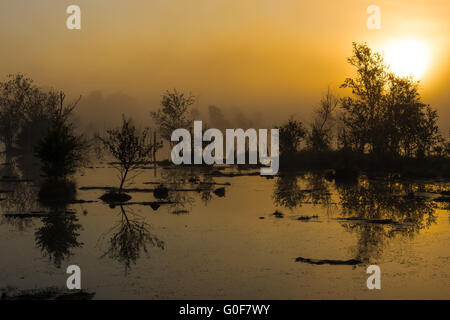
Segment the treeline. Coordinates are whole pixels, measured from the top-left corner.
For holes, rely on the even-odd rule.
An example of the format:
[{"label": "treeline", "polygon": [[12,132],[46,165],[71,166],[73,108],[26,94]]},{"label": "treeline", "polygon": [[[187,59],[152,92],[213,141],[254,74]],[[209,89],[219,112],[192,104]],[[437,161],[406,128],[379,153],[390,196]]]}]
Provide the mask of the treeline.
[{"label": "treeline", "polygon": [[6,81],[0,83],[0,139],[4,146],[6,165],[11,165],[11,159],[16,158],[20,163],[25,158],[36,156],[40,160],[42,176],[46,177],[41,187],[40,197],[44,199],[53,198],[71,200],[75,193],[75,185],[68,180],[79,168],[85,165],[87,160],[88,140],[84,135],[76,133],[72,118],[72,113],[80,98],[73,102],[67,104],[64,92],[51,89],[47,91],[35,85],[33,80],[22,74],[8,75]]},{"label": "treeline", "polygon": [[[278,127],[280,131],[280,168],[300,170],[322,169],[349,170],[410,171],[417,174],[450,177],[449,155],[450,144],[441,134],[437,125],[437,112],[422,101],[419,91],[419,84],[411,78],[397,76],[391,72],[380,54],[372,51],[367,45],[353,43],[353,55],[347,60],[355,69],[355,76],[344,80],[341,87],[349,96],[339,97],[330,89],[324,94],[311,122],[306,124],[292,117]],[[88,138],[76,131],[72,114],[80,98],[68,103],[64,92],[52,89],[45,90],[35,85],[31,79],[22,74],[9,75],[6,80],[0,83],[0,141],[4,144],[6,156],[33,154],[41,161],[41,171],[48,181],[65,181],[79,168],[86,164],[88,151],[92,145],[116,159],[121,179],[119,192],[123,187],[130,172],[136,169],[136,164],[153,160],[156,151],[162,147],[162,142],[155,139],[155,132],[171,146],[171,133],[178,128],[190,129],[199,115],[194,107],[195,96],[174,90],[164,92],[159,109],[149,114],[149,123],[152,118],[157,127],[152,131],[148,128],[139,131],[130,118],[123,117],[122,125]],[[224,120],[219,108],[211,107],[209,111],[212,119]]]},{"label": "treeline", "polygon": [[372,51],[366,44],[353,43],[353,55],[347,60],[356,70],[356,75],[352,78],[347,78],[340,87],[350,89],[351,95],[340,98],[329,89],[321,100],[312,123],[307,127],[300,121],[292,118],[280,128],[280,141],[281,163],[284,168],[308,169],[315,168],[338,168],[342,171],[366,170],[371,171],[400,171],[407,175],[441,176],[450,177],[450,168],[449,164],[450,144],[440,133],[437,123],[438,116],[436,111],[422,101],[419,91],[419,83],[410,77],[399,77],[391,72],[380,54]]},{"label": "treeline", "polygon": [[4,145],[6,154],[9,155],[21,154],[29,151],[33,151],[39,141],[51,126],[54,122],[67,122],[80,98],[72,103],[66,103],[66,97],[64,92],[52,89],[45,90],[35,85],[32,79],[23,74],[16,74],[14,75],[8,75],[7,80],[0,83],[0,140]]}]

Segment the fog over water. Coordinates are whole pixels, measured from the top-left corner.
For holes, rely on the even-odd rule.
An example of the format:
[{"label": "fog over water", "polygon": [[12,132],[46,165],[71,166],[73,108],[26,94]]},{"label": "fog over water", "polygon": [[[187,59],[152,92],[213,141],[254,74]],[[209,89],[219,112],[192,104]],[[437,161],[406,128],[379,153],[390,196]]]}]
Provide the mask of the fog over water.
[{"label": "fog over water", "polygon": [[341,97],[349,92],[337,88],[353,71],[345,60],[351,53],[351,41],[366,42],[375,50],[386,51],[391,39],[412,39],[425,43],[430,49],[430,57],[421,82],[424,101],[439,111],[443,132],[448,132],[450,115],[448,85],[450,78],[449,58],[450,48],[448,35],[450,28],[447,16],[449,5],[446,0],[420,1],[380,1],[376,4],[382,9],[382,29],[370,31],[366,26],[366,3],[348,0],[336,2],[322,1],[307,2],[266,0],[236,1],[223,0],[209,1],[133,1],[133,5],[117,0],[82,1],[80,5],[83,16],[82,30],[70,31],[65,28],[67,2],[50,0],[33,1],[19,0],[1,2],[0,7],[0,40],[4,44],[0,66],[0,75],[24,71],[40,85],[60,88],[73,97],[84,95],[85,122],[98,121],[97,125],[117,120],[123,110],[137,118],[145,120],[149,110],[156,109],[165,90],[176,89],[197,95],[198,108],[206,111],[211,104],[220,107],[233,123],[238,111],[256,122],[255,113],[272,125],[294,113],[304,120],[308,118],[329,85]]}]

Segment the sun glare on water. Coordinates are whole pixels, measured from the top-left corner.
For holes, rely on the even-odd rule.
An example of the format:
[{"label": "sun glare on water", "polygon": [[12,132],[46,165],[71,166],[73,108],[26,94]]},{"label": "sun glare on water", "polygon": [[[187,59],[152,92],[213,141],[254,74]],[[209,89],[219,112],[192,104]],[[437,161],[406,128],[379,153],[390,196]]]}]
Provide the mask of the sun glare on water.
[{"label": "sun glare on water", "polygon": [[399,76],[411,76],[416,80],[420,80],[426,71],[429,62],[430,52],[429,47],[424,43],[418,41],[404,40],[394,41],[388,45],[385,51],[385,62],[389,65],[392,72]]}]

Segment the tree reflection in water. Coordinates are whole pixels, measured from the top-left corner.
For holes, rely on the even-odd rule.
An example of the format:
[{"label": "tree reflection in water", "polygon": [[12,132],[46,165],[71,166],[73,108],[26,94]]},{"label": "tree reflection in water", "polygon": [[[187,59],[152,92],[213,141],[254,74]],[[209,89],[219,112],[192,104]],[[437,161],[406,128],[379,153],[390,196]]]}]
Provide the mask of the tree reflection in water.
[{"label": "tree reflection in water", "polygon": [[359,183],[352,185],[337,185],[344,221],[341,225],[349,231],[357,234],[357,244],[354,250],[355,257],[364,262],[369,262],[380,258],[384,248],[391,239],[398,236],[414,237],[420,230],[429,228],[431,224],[436,223],[436,214],[431,200],[413,195],[421,188],[416,184],[395,182],[389,179],[371,180],[364,178],[360,178]]},{"label": "tree reflection in water", "polygon": [[142,252],[148,254],[148,246],[164,249],[164,242],[159,240],[156,236],[152,235],[149,230],[150,225],[143,220],[132,213],[133,212],[127,213],[124,206],[120,206],[120,222],[112,228],[104,235],[101,238],[111,234],[109,241],[109,246],[103,257],[107,256],[118,261],[118,262],[124,265],[127,274],[132,265],[135,264],[140,257]]},{"label": "tree reflection in water", "polygon": [[[361,176],[357,183],[341,184],[335,184],[333,189],[337,191],[338,199],[338,220],[346,230],[356,234],[357,240],[356,247],[352,249],[352,258],[364,262],[375,261],[381,257],[383,250],[390,241],[396,237],[413,237],[422,230],[430,227],[437,220],[433,200],[415,195],[419,192],[429,191],[427,186],[417,183],[399,182],[388,177],[381,179],[371,180]],[[321,204],[329,212],[333,204],[330,191],[331,184],[319,174],[308,173],[301,176],[293,175],[280,175],[275,182],[273,197],[275,205],[282,206],[292,210],[306,203],[314,205]]]},{"label": "tree reflection in water", "polygon": [[282,206],[291,209],[295,208],[301,205],[305,198],[305,194],[301,190],[298,184],[298,177],[295,175],[283,175],[278,177],[275,184],[274,193],[273,197],[276,205]]},{"label": "tree reflection in water", "polygon": [[[314,205],[321,205],[328,208],[331,203],[331,196],[329,183],[321,174],[315,173],[309,173],[301,175],[291,174],[284,174],[279,176],[276,181],[274,188],[273,198],[276,205],[284,207],[291,210],[297,207],[301,207],[305,203],[310,203]],[[301,188],[299,184],[301,180],[305,180],[305,188]]]},{"label": "tree reflection in water", "polygon": [[48,256],[50,260],[54,263],[57,268],[61,268],[61,263],[68,257],[72,255],[72,250],[83,246],[84,243],[78,242],[79,232],[82,228],[81,224],[78,224],[78,219],[75,212],[67,210],[66,206],[62,205],[59,206],[55,205],[50,210],[49,215],[43,218],[42,219],[43,226],[37,229],[35,233],[35,238],[36,246],[42,250],[44,256]]},{"label": "tree reflection in water", "polygon": [[194,203],[195,199],[191,192],[181,190],[190,188],[192,190],[193,180],[196,176],[191,170],[175,169],[169,170],[164,170],[161,175],[164,182],[168,187],[170,191],[167,200],[171,202],[171,203],[168,207],[171,213],[186,213],[190,211]]},{"label": "tree reflection in water", "polygon": [[[32,181],[25,179],[18,168],[15,160],[9,159],[11,161],[1,166],[0,173],[0,188],[2,191],[0,203],[0,208],[3,213],[12,213],[16,214],[27,213],[41,209],[37,200],[38,189]],[[2,214],[1,223],[6,223],[12,226],[19,231],[24,231],[33,225],[33,221],[28,218],[6,218]]]}]

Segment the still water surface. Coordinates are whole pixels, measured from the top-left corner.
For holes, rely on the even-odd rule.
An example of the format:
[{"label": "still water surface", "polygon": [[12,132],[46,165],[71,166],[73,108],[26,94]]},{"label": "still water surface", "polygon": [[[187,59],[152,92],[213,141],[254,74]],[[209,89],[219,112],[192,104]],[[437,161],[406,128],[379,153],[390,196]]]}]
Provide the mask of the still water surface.
[{"label": "still water surface", "polygon": [[[270,179],[253,175],[227,175],[231,170],[202,172],[191,169],[158,169],[155,177],[153,169],[147,169],[134,180],[131,204],[111,207],[98,199],[105,191],[101,189],[78,190],[77,199],[91,202],[71,204],[66,207],[41,208],[36,201],[38,190],[33,181],[2,181],[0,229],[0,288],[11,287],[26,289],[66,286],[66,267],[74,263],[81,267],[83,288],[95,293],[95,299],[334,299],[450,298],[450,220],[448,202],[433,201],[449,190],[450,183],[441,181],[398,181],[390,179],[360,177],[358,184],[335,184],[316,174],[285,175]],[[117,185],[116,173],[107,164],[101,163],[77,175],[77,187],[103,187]],[[366,286],[366,267],[376,263],[382,271],[382,290],[368,290]],[[168,199],[158,207],[152,191],[162,181],[170,190]],[[6,218],[3,213],[28,213],[34,211],[45,211],[46,215],[39,218]],[[347,261],[352,259],[360,262],[353,265],[314,264],[306,262],[325,260]],[[22,173],[16,172],[17,178],[26,178]]]}]

